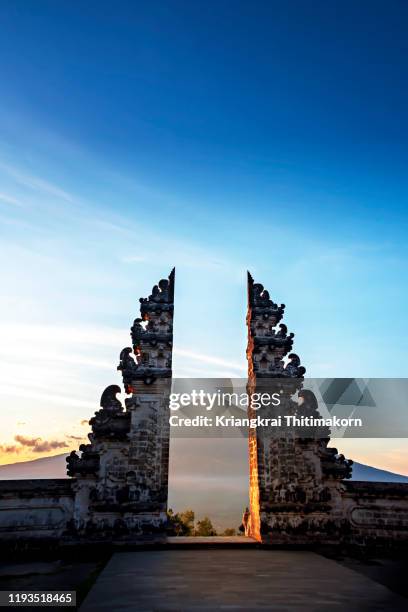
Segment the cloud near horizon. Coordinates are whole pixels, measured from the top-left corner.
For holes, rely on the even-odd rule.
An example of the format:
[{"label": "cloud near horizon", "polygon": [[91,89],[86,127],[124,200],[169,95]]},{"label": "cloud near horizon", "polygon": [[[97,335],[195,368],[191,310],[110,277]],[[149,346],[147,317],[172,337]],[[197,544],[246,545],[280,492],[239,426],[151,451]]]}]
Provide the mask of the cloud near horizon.
[{"label": "cloud near horizon", "polygon": [[21,452],[22,448],[18,446],[14,445],[0,445],[0,454],[4,453],[5,454],[17,454]]},{"label": "cloud near horizon", "polygon": [[51,440],[44,440],[41,438],[29,438],[21,435],[17,435],[13,438],[23,447],[27,447],[31,449],[35,453],[49,452],[49,451],[68,447],[68,445],[65,441]]},{"label": "cloud near horizon", "polygon": [[68,435],[67,437],[69,440],[80,441],[86,440],[86,436]]}]

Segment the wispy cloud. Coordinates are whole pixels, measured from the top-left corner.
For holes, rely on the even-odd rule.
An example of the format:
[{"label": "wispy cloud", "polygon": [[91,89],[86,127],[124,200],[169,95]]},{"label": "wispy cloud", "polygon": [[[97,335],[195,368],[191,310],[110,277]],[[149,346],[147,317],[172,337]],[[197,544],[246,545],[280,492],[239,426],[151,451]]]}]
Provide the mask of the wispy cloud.
[{"label": "wispy cloud", "polygon": [[124,263],[141,263],[146,261],[146,257],[139,255],[129,255],[131,256],[126,256],[122,257],[121,261]]},{"label": "wispy cloud", "polygon": [[201,353],[197,353],[186,349],[178,348],[174,348],[174,354],[184,358],[192,359],[201,363],[224,367],[234,370],[242,374],[246,372],[246,369],[243,363],[232,362],[228,360]]},{"label": "wispy cloud", "polygon": [[51,346],[57,342],[61,345],[71,346],[74,345],[79,348],[81,345],[108,346],[113,346],[121,350],[124,336],[128,336],[128,331],[122,329],[110,327],[83,326],[45,325],[38,324],[32,325],[23,324],[1,325],[0,326],[3,341],[7,340],[10,345],[20,338],[25,340],[25,345],[31,341],[40,348],[37,343],[40,341],[43,347],[47,344]]},{"label": "wispy cloud", "polygon": [[95,408],[95,402],[87,401],[77,397],[61,395],[53,393],[39,392],[28,388],[24,389],[19,389],[11,388],[8,386],[0,386],[0,392],[4,397],[21,398],[33,400],[37,400],[43,403],[45,402],[73,408],[84,408],[94,410]]},{"label": "wispy cloud", "polygon": [[66,201],[71,203],[75,200],[73,196],[64,190],[50,182],[38,177],[28,174],[13,166],[0,162],[0,169],[7,174],[17,182],[25,187],[35,191],[39,191]]},{"label": "wispy cloud", "polygon": [[[101,359],[85,356],[80,353],[72,354],[67,351],[74,344],[77,350],[86,348],[96,352],[96,348],[102,346],[115,348],[119,352],[128,338],[128,333],[127,329],[107,327],[83,327],[44,325],[23,325],[0,325],[4,351],[9,357],[13,354],[17,356],[22,355],[17,346],[13,346],[18,338],[24,339],[24,355],[29,358],[34,356],[38,359],[54,360],[77,365],[86,365],[108,369],[115,369],[117,363],[110,363]],[[241,373],[246,371],[245,364],[214,356],[180,347],[174,347],[174,355],[186,359],[210,365],[225,367]],[[65,346],[65,353],[49,350],[54,343],[58,340],[58,346]],[[30,342],[33,347],[32,352],[29,347]],[[0,355],[3,351],[0,346]]]},{"label": "wispy cloud", "polygon": [[19,206],[17,207],[23,206],[22,202],[15,198],[6,194],[2,193],[0,193],[0,201],[6,203],[6,204],[10,204],[14,206]]}]

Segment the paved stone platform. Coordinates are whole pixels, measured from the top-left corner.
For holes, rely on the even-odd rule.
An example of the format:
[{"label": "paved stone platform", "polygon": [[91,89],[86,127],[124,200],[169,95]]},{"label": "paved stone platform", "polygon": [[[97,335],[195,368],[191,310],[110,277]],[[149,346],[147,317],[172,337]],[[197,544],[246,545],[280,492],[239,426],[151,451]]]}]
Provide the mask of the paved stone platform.
[{"label": "paved stone platform", "polygon": [[81,607],[82,612],[118,611],[157,612],[263,611],[270,610],[282,611],[301,610],[310,612],[331,610],[350,611],[407,610],[408,600],[395,594],[382,585],[333,561],[311,552],[267,550],[251,548],[190,550],[190,549],[125,552],[115,554],[100,575]]},{"label": "paved stone platform", "polygon": [[188,537],[179,536],[175,537],[166,537],[166,544],[171,547],[201,547],[199,548],[215,546],[218,548],[221,547],[255,547],[259,546],[259,542],[251,537],[241,536],[211,536],[201,537],[197,536],[193,537]]}]

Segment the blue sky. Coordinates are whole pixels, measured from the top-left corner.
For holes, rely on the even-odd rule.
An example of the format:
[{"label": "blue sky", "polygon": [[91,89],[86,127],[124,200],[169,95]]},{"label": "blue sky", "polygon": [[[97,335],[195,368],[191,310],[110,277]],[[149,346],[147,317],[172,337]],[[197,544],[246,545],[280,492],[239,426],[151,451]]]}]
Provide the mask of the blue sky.
[{"label": "blue sky", "polygon": [[245,272],[248,267],[276,301],[286,303],[286,324],[296,333],[295,346],[310,376],[405,376],[407,289],[407,97],[408,5],[404,2],[190,2],[89,2],[85,3],[9,0],[0,4],[0,213],[2,248],[2,399],[9,407],[3,423],[3,442],[11,443],[18,428],[36,435],[59,437],[68,429],[78,435],[80,421],[96,409],[103,386],[119,380],[115,369],[120,349],[129,343],[128,328],[137,313],[138,299],[176,264],[175,375],[236,375],[245,374]]}]

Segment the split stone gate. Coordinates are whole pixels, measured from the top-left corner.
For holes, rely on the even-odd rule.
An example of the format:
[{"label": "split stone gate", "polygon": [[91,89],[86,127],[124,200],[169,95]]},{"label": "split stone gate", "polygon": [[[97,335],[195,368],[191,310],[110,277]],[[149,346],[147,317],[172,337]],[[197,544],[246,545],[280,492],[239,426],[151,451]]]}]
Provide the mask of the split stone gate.
[{"label": "split stone gate", "polygon": [[[0,481],[0,539],[12,546],[19,542],[55,541],[73,543],[135,543],[147,540],[161,540],[166,535],[170,425],[168,400],[171,391],[175,269],[155,286],[148,298],[140,298],[140,314],[131,327],[131,345],[121,351],[119,365],[126,397],[124,406],[116,396],[123,390],[117,385],[108,386],[102,394],[99,409],[90,420],[89,443],[82,445],[67,458],[68,479],[16,481]],[[330,433],[327,428],[316,437],[303,437],[287,431],[282,436],[270,435],[258,427],[249,431],[250,501],[250,534],[260,542],[283,544],[344,544],[390,546],[406,542],[408,533],[408,485],[389,483],[371,483],[349,481],[353,464],[328,446]],[[281,410],[286,414],[318,416],[317,403],[313,393],[303,389],[305,369],[292,349],[294,336],[282,322],[285,306],[274,303],[267,291],[248,274],[247,351],[249,396],[278,383],[282,400]]]}]

